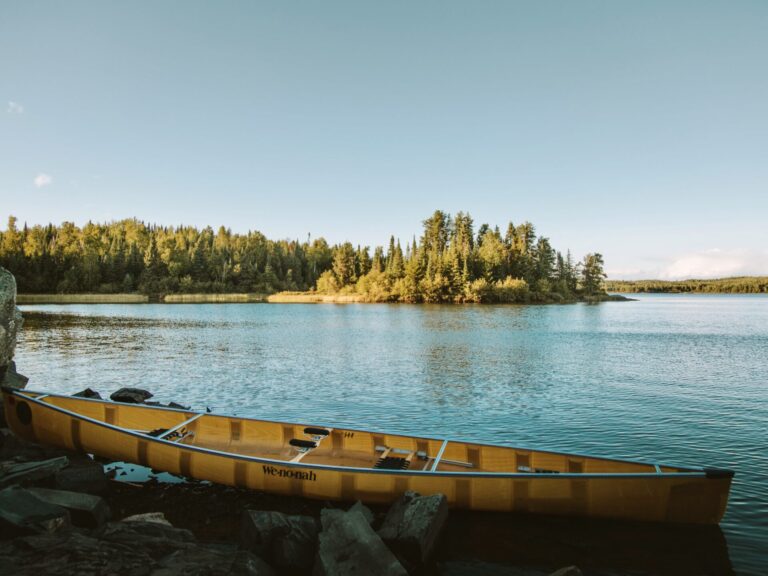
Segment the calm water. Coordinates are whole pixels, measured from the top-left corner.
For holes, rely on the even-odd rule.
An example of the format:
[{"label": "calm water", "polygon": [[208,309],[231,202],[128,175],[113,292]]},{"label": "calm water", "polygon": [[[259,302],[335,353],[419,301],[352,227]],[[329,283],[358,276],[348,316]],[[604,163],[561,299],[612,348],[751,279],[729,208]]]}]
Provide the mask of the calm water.
[{"label": "calm water", "polygon": [[[686,543],[669,553],[642,547],[657,534],[644,527],[610,527],[611,551],[599,552],[606,560],[576,558],[599,573],[728,573],[731,563],[736,574],[766,574],[768,555],[768,296],[643,296],[637,302],[558,306],[271,305],[247,304],[24,306],[27,319],[17,354],[18,369],[32,378],[28,387],[70,394],[89,386],[107,394],[125,385],[151,389],[161,401],[175,400],[223,413],[540,447],[680,464],[726,467],[738,470],[722,532],[676,532]],[[580,530],[580,544],[563,550],[562,561],[601,546],[589,540],[588,528],[570,523],[563,530]],[[547,526],[537,540],[543,543],[558,527]]]}]

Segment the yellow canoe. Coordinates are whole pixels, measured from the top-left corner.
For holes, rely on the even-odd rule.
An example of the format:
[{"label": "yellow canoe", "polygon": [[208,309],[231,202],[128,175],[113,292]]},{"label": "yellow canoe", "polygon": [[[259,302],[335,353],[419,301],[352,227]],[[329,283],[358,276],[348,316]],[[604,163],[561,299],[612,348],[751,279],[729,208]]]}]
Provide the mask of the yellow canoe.
[{"label": "yellow canoe", "polygon": [[425,494],[444,493],[451,507],[464,509],[702,524],[717,524],[725,513],[733,472],[729,470],[680,467],[540,450],[233,417],[184,410],[73,397],[2,388],[6,419],[15,434],[28,440],[133,463],[192,478],[263,491],[317,499],[390,503],[408,489]]}]

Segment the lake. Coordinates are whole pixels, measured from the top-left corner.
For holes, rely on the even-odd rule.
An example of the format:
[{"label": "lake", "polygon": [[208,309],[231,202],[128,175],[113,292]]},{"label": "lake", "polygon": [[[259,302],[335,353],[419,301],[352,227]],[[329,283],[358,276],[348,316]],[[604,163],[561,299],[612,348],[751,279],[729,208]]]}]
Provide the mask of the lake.
[{"label": "lake", "polygon": [[[610,302],[597,305],[497,306],[230,304],[40,305],[21,307],[26,318],[16,356],[19,371],[30,377],[29,388],[70,394],[91,386],[106,395],[123,386],[149,388],[161,402],[172,400],[226,414],[456,438],[678,464],[736,469],[729,509],[719,530],[672,529],[572,523],[516,524],[488,518],[485,530],[499,538],[500,522],[508,540],[535,533],[542,552],[526,552],[531,566],[557,548],[558,562],[575,559],[599,573],[707,573],[765,574],[768,551],[768,295],[634,295],[635,302]],[[503,562],[503,541],[486,553]],[[469,539],[453,533],[457,548]],[[577,544],[568,539],[575,528],[580,532]],[[469,517],[467,527],[481,521]]]}]

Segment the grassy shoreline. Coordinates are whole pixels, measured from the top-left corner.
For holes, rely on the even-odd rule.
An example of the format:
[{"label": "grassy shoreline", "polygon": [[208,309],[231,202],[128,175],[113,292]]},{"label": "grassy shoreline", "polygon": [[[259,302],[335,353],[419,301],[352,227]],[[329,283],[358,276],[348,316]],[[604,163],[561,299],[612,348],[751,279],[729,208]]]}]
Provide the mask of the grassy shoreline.
[{"label": "grassy shoreline", "polygon": [[268,295],[260,293],[233,293],[205,294],[197,293],[195,294],[172,294],[166,295],[160,300],[165,303],[262,303],[268,301]]},{"label": "grassy shoreline", "polygon": [[[184,303],[259,303],[334,304],[369,303],[388,303],[385,301],[373,300],[362,294],[326,294],[315,292],[281,292],[273,294],[249,293],[196,294],[174,294],[152,297],[140,294],[17,294],[17,304],[23,305],[40,304],[123,304],[154,303],[179,304]],[[514,302],[507,304],[520,305],[565,304],[580,302],[594,303],[608,301],[624,301],[629,299],[622,296],[605,294],[586,297],[577,300]]]},{"label": "grassy shoreline", "polygon": [[17,304],[103,304],[148,303],[150,300],[149,296],[141,294],[124,293],[114,294],[89,294],[17,294]]}]

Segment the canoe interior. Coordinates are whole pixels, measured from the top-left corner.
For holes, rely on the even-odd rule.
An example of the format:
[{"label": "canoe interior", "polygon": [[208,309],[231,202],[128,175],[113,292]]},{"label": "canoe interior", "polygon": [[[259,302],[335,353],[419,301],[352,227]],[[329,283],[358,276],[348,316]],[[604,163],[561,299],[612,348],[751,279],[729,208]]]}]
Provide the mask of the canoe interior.
[{"label": "canoe interior", "polygon": [[[161,430],[170,430],[189,422],[165,438],[174,442],[223,452],[284,462],[362,469],[373,469],[383,456],[411,471],[483,473],[580,474],[686,472],[691,468],[666,466],[571,454],[439,439],[389,434],[347,429],[259,420],[172,410],[149,406],[124,404],[69,397],[25,393],[32,397],[41,397],[43,402],[89,418],[128,430],[146,433]],[[316,443],[317,447],[304,452],[290,443],[294,440]],[[313,428],[328,431],[327,437],[311,433]]]},{"label": "canoe interior", "polygon": [[182,476],[280,494],[319,499],[388,504],[409,489],[424,494],[443,493],[451,507],[463,509],[625,519],[660,522],[711,524],[719,522],[725,512],[733,472],[678,467],[512,447],[299,424],[266,421],[29,392],[17,392],[3,388],[5,416],[11,429],[22,438],[120,461],[132,462]]}]

